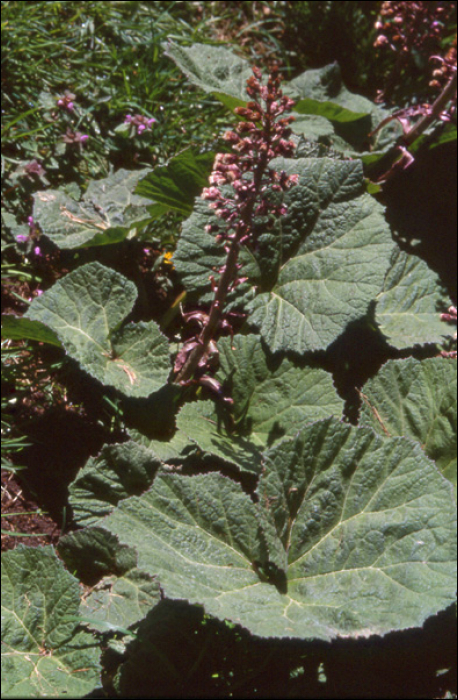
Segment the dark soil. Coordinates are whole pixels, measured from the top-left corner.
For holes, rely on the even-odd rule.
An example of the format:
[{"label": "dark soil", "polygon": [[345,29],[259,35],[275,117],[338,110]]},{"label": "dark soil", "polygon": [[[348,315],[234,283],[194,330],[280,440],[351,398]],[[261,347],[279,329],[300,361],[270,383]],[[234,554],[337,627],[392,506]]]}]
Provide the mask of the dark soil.
[{"label": "dark soil", "polygon": [[1,476],[1,494],[2,524],[1,547],[2,551],[13,549],[20,543],[24,543],[31,547],[52,544],[56,546],[61,532],[56,522],[48,515],[41,512],[36,501],[31,496],[27,496],[15,473],[2,469]]}]

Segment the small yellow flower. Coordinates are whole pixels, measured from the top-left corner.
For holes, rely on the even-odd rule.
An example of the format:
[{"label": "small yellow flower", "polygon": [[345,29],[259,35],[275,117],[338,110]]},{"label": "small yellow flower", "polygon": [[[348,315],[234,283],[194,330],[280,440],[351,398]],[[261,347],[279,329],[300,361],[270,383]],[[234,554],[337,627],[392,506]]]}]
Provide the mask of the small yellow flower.
[{"label": "small yellow flower", "polygon": [[173,255],[173,252],[169,251],[167,252],[165,252],[163,258],[163,263],[169,265],[171,265],[173,268],[173,263],[172,259]]}]

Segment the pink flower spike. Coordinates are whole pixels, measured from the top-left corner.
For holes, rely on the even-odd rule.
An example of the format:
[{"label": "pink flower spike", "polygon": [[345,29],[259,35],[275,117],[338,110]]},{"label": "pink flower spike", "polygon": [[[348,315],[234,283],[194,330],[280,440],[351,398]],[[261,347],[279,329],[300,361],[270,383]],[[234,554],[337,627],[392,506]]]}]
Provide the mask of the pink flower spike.
[{"label": "pink flower spike", "polygon": [[158,121],[154,118],[149,118],[147,122],[149,128],[151,125],[151,124],[156,122]]},{"label": "pink flower spike", "polygon": [[16,241],[20,243],[23,243],[27,241],[28,240],[28,236],[23,234],[20,234],[16,236]]},{"label": "pink flower spike", "polygon": [[79,140],[80,140],[81,144],[82,143],[86,142],[89,138],[89,136],[87,135],[81,135]]},{"label": "pink flower spike", "polygon": [[31,227],[34,225],[34,220],[32,216],[29,216],[27,220],[27,222],[30,228]]},{"label": "pink flower spike", "polygon": [[147,127],[143,124],[139,124],[137,128],[137,133],[139,134],[143,132],[146,128]]},{"label": "pink flower spike", "polygon": [[41,250],[39,246],[36,246],[33,251],[36,256],[41,256],[42,254]]},{"label": "pink flower spike", "polygon": [[132,120],[132,115],[126,115],[124,122],[125,123],[130,123]]}]

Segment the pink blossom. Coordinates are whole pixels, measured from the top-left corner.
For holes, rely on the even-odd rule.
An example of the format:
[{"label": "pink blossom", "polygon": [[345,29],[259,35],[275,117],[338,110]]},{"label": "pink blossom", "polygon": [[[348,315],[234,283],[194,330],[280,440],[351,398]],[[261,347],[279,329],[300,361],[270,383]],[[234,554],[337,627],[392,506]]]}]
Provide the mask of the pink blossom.
[{"label": "pink blossom", "polygon": [[155,118],[148,118],[144,116],[139,114],[133,115],[128,114],[125,118],[124,123],[130,125],[136,129],[137,135],[139,135],[146,130],[151,130],[151,125],[157,121]]}]

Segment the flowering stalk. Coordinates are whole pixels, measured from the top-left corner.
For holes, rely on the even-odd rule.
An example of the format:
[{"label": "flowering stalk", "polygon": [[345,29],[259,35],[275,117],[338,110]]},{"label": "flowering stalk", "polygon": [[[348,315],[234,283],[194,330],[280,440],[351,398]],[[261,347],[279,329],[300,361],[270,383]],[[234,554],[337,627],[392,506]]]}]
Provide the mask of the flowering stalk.
[{"label": "flowering stalk", "polygon": [[433,122],[439,120],[446,122],[456,119],[457,80],[456,51],[456,36],[445,56],[437,55],[440,51],[444,30],[456,7],[456,3],[404,2],[382,2],[380,15],[375,26],[379,33],[374,45],[378,47],[388,45],[398,56],[397,63],[390,72],[389,84],[384,91],[379,91],[376,101],[388,100],[401,74],[401,70],[407,66],[419,55],[436,64],[429,86],[440,93],[432,104],[428,102],[413,104],[397,111],[382,121],[370,135],[372,136],[391,120],[396,119],[401,123],[404,133],[400,138],[396,147],[402,156],[392,164],[389,170],[378,178],[379,183],[387,180],[395,173],[410,166],[414,159],[408,149]]},{"label": "flowering stalk", "polygon": [[[447,313],[441,313],[441,320],[448,322],[457,323],[458,313],[456,306],[450,306]],[[444,357],[448,357],[457,359],[457,350],[451,351],[442,351],[441,354]],[[456,343],[457,334],[455,333],[453,337]]]},{"label": "flowering stalk", "polygon": [[439,61],[441,66],[433,71],[433,78],[430,82],[431,87],[441,88],[451,79],[451,70],[456,64],[456,40],[454,45],[445,57],[434,55],[440,52],[445,29],[449,26],[456,11],[456,2],[424,2],[387,1],[381,3],[380,14],[375,25],[378,35],[373,46],[380,47],[387,46],[398,55],[395,66],[391,69],[388,83],[383,91],[380,90],[376,101],[388,100],[397,84],[403,69],[413,64],[418,56],[431,60]]},{"label": "flowering stalk", "polygon": [[[239,123],[234,130],[226,133],[225,138],[232,146],[233,153],[217,155],[209,182],[211,186],[203,190],[202,197],[209,201],[217,216],[224,221],[223,232],[218,224],[207,226],[207,232],[216,234],[216,240],[223,245],[227,254],[225,264],[220,268],[218,281],[211,277],[214,297],[209,313],[197,312],[185,315],[200,323],[201,330],[198,336],[186,342],[177,357],[175,365],[176,383],[185,384],[191,382],[197,370],[200,376],[197,381],[210,386],[211,378],[203,376],[217,353],[214,337],[223,326],[230,327],[224,316],[224,307],[228,293],[245,280],[238,277],[240,266],[238,259],[241,246],[253,246],[255,242],[254,218],[258,216],[268,214],[283,215],[287,212],[285,206],[269,203],[267,197],[269,191],[284,191],[298,182],[298,176],[287,176],[285,172],[278,173],[268,167],[270,161],[277,156],[291,156],[295,145],[287,140],[291,132],[289,126],[294,117],[281,117],[295,103],[281,92],[278,68],[274,68],[268,78],[266,85],[261,84],[261,71],[255,67],[252,75],[247,81],[247,92],[251,99],[245,107],[236,108],[235,112],[246,120]],[[219,188],[231,185],[232,192],[229,197]]]}]

